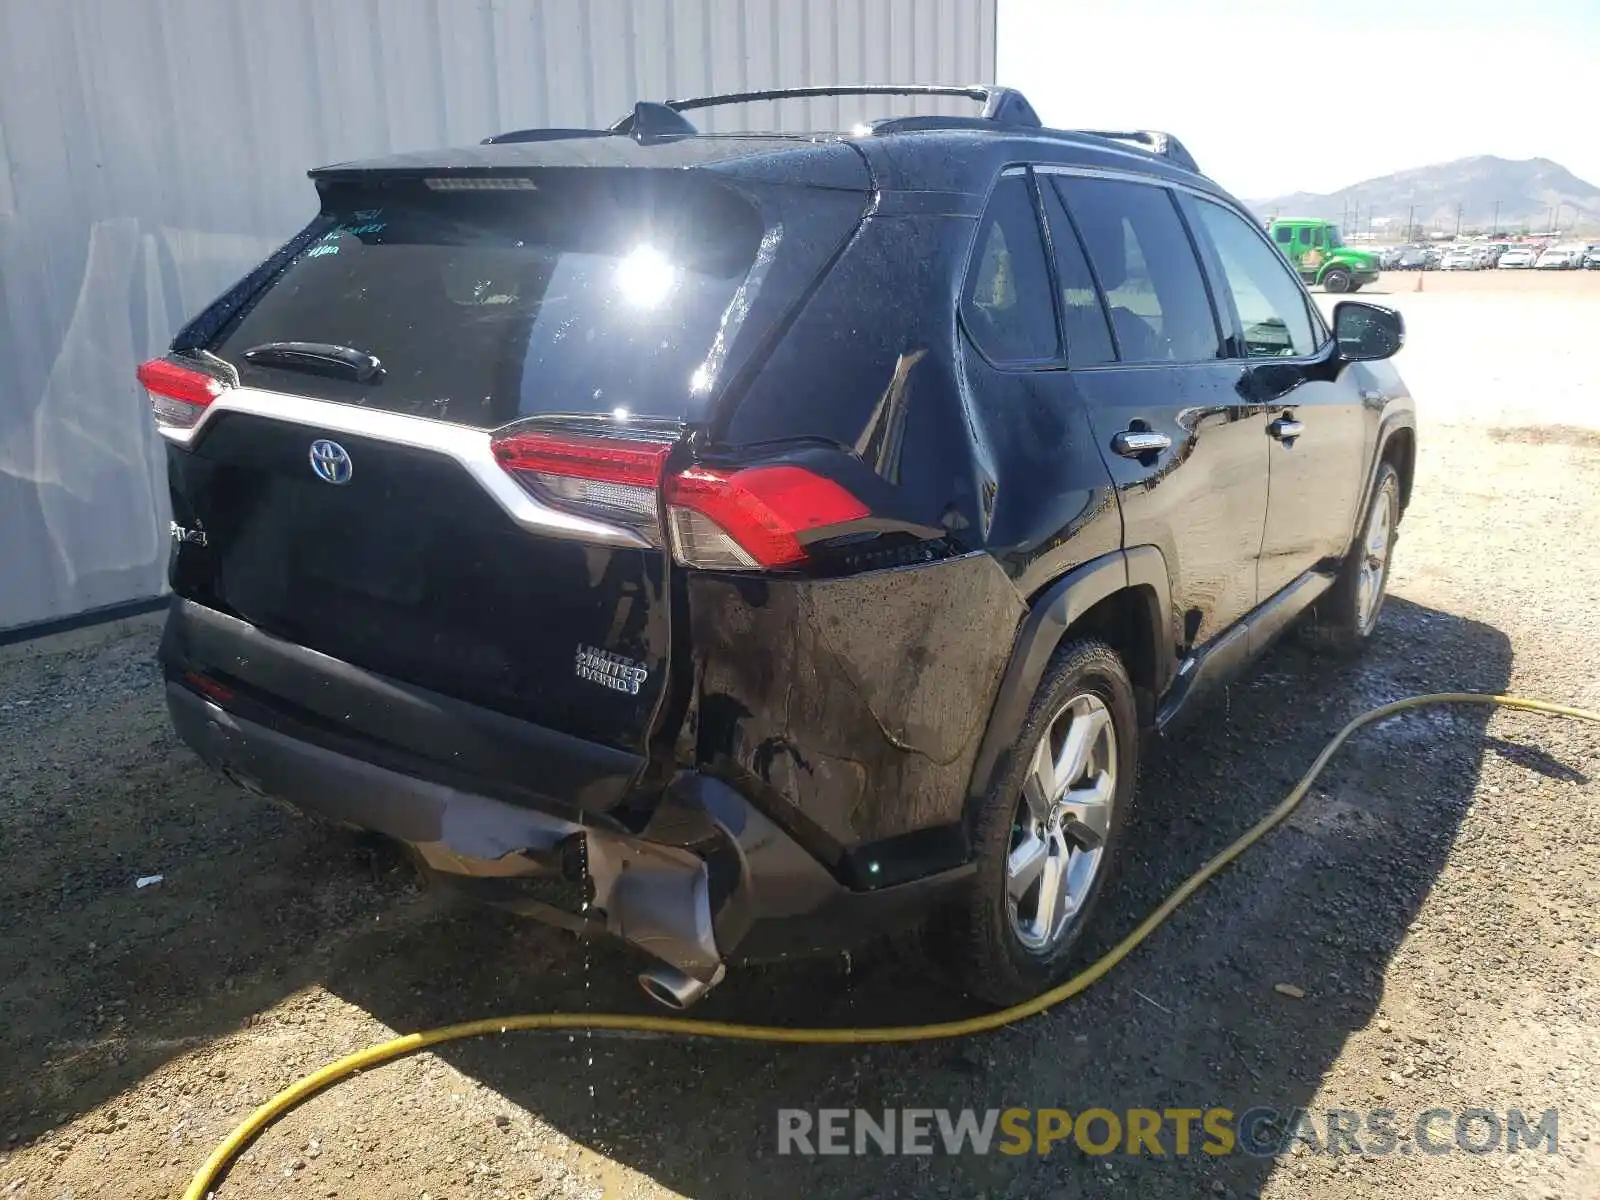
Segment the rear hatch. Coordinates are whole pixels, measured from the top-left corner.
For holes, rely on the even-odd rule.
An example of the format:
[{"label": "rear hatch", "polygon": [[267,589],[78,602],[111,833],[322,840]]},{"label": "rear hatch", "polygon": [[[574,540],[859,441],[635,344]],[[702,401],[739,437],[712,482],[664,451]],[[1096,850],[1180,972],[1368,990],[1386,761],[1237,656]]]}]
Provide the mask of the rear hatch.
[{"label": "rear hatch", "polygon": [[174,592],[283,638],[383,675],[598,743],[645,754],[668,684],[672,638],[661,482],[665,461],[703,421],[741,363],[748,363],[855,227],[866,204],[865,171],[860,192],[744,181],[702,170],[568,168],[514,173],[351,173],[319,181],[323,211],[282,256],[192,324],[166,361],[141,369],[170,442],[175,537]]}]

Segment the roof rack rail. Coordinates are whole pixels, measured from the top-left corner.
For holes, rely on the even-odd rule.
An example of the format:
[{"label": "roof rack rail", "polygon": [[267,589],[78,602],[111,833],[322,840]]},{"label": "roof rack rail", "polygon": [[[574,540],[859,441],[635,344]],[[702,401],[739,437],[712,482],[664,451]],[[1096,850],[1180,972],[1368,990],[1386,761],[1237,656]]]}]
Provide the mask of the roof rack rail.
[{"label": "roof rack rail", "polygon": [[1133,143],[1150,153],[1168,160],[1196,174],[1202,173],[1193,157],[1176,137],[1166,132],[1151,130],[1117,131],[1081,129],[1070,132],[1119,141]]},{"label": "roof rack rail", "polygon": [[[1016,89],[995,86],[860,84],[809,86],[712,95],[671,100],[660,106],[677,113],[698,109],[769,100],[878,95],[901,96],[937,96],[966,98],[982,104],[982,118],[1002,124],[1038,128],[1043,124],[1026,98]],[[631,132],[637,119],[638,107],[635,115],[625,118],[612,128],[619,132]]]},{"label": "roof rack rail", "polygon": [[485,145],[550,141],[606,136],[609,131],[602,129],[570,128],[532,128],[511,131],[485,137],[480,144]]}]

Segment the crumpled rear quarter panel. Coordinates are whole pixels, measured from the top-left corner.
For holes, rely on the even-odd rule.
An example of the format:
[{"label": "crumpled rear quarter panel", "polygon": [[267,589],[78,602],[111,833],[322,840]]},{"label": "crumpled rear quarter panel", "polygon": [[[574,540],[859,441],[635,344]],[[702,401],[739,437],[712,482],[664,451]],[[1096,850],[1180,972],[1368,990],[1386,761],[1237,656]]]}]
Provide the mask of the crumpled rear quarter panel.
[{"label": "crumpled rear quarter panel", "polygon": [[752,580],[701,574],[688,580],[692,634],[697,653],[697,751],[702,763],[731,763],[738,773],[760,780],[766,801],[788,805],[841,849],[960,820],[973,763],[1025,607],[1001,567],[987,554],[975,553],[930,564],[832,579]]}]

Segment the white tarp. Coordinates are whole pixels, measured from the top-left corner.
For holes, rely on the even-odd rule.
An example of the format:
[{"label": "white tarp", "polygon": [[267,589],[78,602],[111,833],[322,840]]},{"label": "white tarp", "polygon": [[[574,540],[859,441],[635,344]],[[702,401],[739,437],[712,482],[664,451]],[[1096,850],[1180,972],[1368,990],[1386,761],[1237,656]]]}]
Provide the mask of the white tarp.
[{"label": "white tarp", "polygon": [[[313,213],[314,191],[303,173],[318,164],[435,145],[472,143],[503,129],[541,125],[606,125],[638,99],[842,81],[967,82],[988,80],[994,65],[994,0],[253,0],[0,0],[0,629],[157,594],[163,588],[168,546],[164,461],[132,373],[138,361],[161,352],[180,324],[299,228]],[[823,100],[695,115],[705,129],[848,122],[847,106]]]}]

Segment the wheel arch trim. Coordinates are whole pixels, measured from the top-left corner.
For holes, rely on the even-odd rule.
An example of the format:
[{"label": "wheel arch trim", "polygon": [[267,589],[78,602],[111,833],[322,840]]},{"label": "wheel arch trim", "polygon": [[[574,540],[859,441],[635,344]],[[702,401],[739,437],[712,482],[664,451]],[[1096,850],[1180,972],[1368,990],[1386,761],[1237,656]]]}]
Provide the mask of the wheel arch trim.
[{"label": "wheel arch trim", "polygon": [[1050,659],[1073,625],[1097,603],[1119,592],[1135,589],[1155,597],[1151,608],[1159,690],[1164,689],[1173,659],[1170,587],[1164,555],[1156,546],[1144,546],[1114,551],[1077,566],[1037,593],[1017,634],[1007,666],[998,689],[968,785],[967,811],[986,794],[1003,767]]},{"label": "wheel arch trim", "polygon": [[1353,547],[1367,515],[1368,504],[1381,467],[1388,459],[1387,454],[1396,436],[1402,433],[1410,437],[1412,458],[1410,466],[1411,479],[1409,483],[1402,475],[1402,515],[1407,507],[1414,484],[1416,442],[1417,432],[1415,424],[1404,411],[1388,415],[1381,423],[1376,436],[1371,460],[1367,467],[1363,489],[1360,493],[1360,501],[1353,516],[1346,553]]}]

